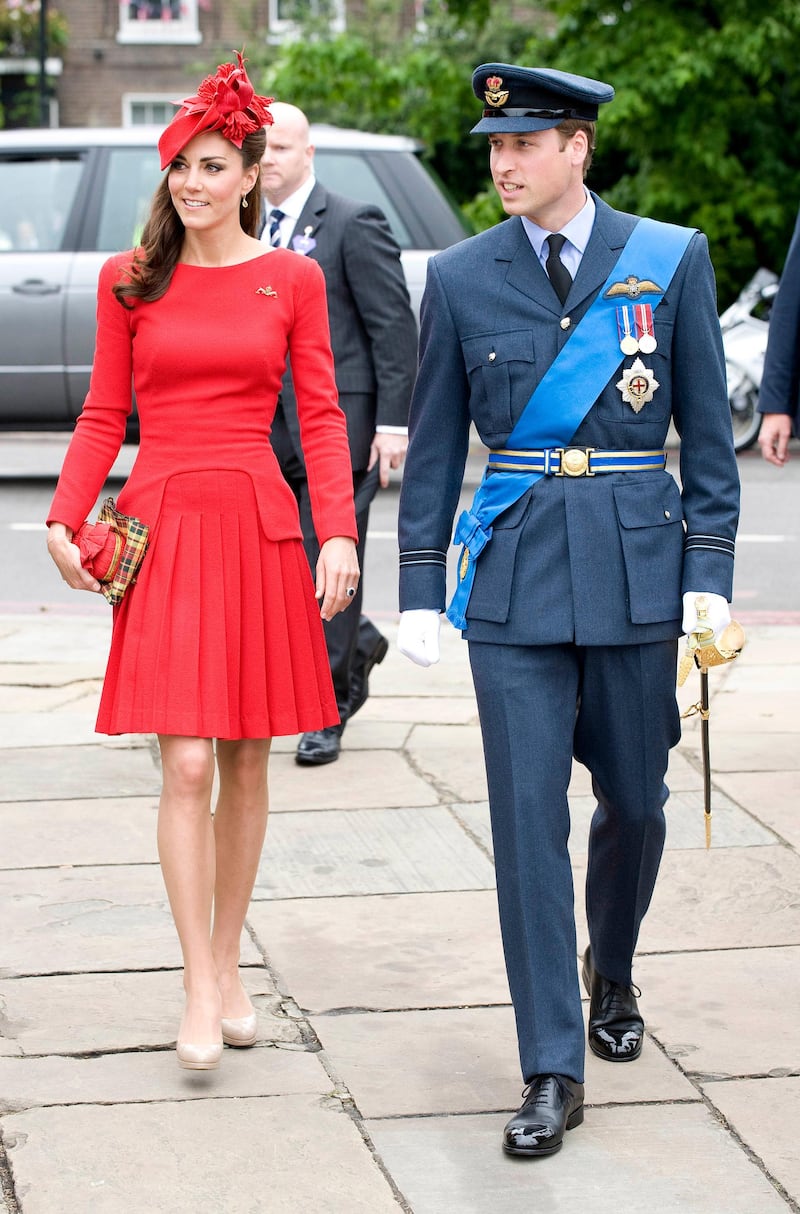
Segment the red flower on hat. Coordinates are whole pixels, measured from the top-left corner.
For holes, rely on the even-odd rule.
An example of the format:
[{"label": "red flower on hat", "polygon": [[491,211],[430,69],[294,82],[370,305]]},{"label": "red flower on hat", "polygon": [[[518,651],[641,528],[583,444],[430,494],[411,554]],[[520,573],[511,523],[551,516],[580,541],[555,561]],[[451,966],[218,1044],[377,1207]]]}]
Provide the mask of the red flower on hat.
[{"label": "red flower on hat", "polygon": [[222,135],[240,149],[246,136],[274,121],[268,109],[274,98],[257,95],[247,75],[242,54],[236,51],[238,64],[227,63],[219,65],[215,74],[204,78],[196,95],[176,102],[181,108],[159,139],[162,168],[166,167],[192,138],[199,133],[218,130]]},{"label": "red flower on hat", "polygon": [[223,136],[240,147],[245,136],[274,121],[267,108],[273,99],[257,96],[245,70],[242,53],[237,51],[238,66],[230,63],[219,65],[215,74],[204,79],[198,89],[197,95],[179,102],[187,115],[206,114],[210,121],[205,130],[220,130]]}]

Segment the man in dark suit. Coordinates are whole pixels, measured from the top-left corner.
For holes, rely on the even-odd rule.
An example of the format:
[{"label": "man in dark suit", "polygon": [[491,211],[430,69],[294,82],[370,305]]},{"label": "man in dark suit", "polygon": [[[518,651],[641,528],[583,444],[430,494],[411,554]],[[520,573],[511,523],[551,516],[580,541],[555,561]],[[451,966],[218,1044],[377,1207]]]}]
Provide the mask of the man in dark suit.
[{"label": "man in dark suit", "polygon": [[799,214],[770,316],[768,341],[759,395],[758,410],[764,415],[759,433],[759,444],[764,458],[779,467],[784,466],[789,457],[789,443],[793,430],[797,432],[800,415],[800,218]]},{"label": "man in dark suit", "polygon": [[[309,125],[302,110],[278,101],[269,109],[273,119],[260,172],[266,212],[262,241],[286,247],[320,262],[326,281],[332,346],[340,404],[347,420],[359,536],[358,554],[362,571],[370,502],[378,486],[388,486],[390,469],[400,467],[406,451],[408,408],[416,367],[417,333],[396,241],[382,212],[376,207],[327,190],[314,177]],[[387,653],[388,642],[362,612],[363,576],[350,609],[324,625],[341,725],[302,735],[295,758],[303,765],[318,765],[337,760],[344,726],[367,699],[369,670]],[[284,381],[271,439],[284,474],[297,496],[308,558],[313,571],[319,553],[311,515],[290,367]]]},{"label": "man in dark suit", "polygon": [[[583,185],[594,144],[598,106],[614,97],[610,85],[554,70],[486,63],[472,77],[484,114],[473,131],[487,135],[493,180],[509,219],[431,259],[421,314],[420,365],[410,413],[410,442],[400,501],[400,650],[423,666],[438,660],[439,615],[445,603],[446,555],[473,423],[488,449],[487,475],[457,527],[459,581],[447,615],[466,634],[479,711],[488,781],[502,934],[525,1083],[524,1104],[504,1129],[506,1151],[531,1156],[552,1154],[583,1119],[585,1038],[577,969],[567,790],[574,756],[590,770],[597,804],[589,835],[586,895],[589,944],[583,956],[583,980],[590,996],[588,1043],[598,1057],[622,1064],[640,1056],[644,1029],[631,972],[638,931],[652,894],[664,843],[667,757],[681,734],[675,695],[677,637],[703,620],[717,634],[728,624],[739,495],[713,272],[703,234],[614,211]],[[680,487],[666,469],[665,440],[672,420],[681,436]]]}]

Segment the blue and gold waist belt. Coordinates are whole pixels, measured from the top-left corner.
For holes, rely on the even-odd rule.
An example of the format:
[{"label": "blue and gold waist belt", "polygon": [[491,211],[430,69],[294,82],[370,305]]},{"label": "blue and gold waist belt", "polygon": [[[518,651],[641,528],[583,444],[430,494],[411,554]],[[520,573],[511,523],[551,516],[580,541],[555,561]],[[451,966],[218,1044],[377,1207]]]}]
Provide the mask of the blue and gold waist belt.
[{"label": "blue and gold waist belt", "polygon": [[487,472],[533,472],[548,476],[582,477],[605,473],[616,473],[630,471],[664,470],[668,458],[664,450],[628,451],[611,451],[588,447],[556,447],[539,450],[522,450],[500,449],[491,451],[487,463]]}]

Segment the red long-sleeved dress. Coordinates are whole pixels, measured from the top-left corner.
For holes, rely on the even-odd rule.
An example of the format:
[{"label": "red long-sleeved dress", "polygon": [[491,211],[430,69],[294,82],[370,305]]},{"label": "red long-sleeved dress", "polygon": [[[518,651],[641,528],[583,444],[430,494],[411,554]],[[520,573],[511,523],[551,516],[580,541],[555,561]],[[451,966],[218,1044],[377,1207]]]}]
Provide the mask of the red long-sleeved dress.
[{"label": "red long-sleeved dress", "polygon": [[295,498],[282,476],[268,438],[286,360],[290,353],[316,529],[321,543],[333,536],[356,537],[346,425],[337,403],[323,273],[314,261],[278,248],[239,265],[211,268],[179,264],[162,299],[125,309],[110,291],[130,263],[130,252],[107,261],[99,279],[96,354],[89,392],[68,450],[48,518],[76,529],[90,513],[123,441],[133,382],[140,422],[140,445],[132,471],[117,499],[119,509],[150,524],[150,544],[137,579],[114,611],[112,642],[96,727],[102,733],[148,732],[222,738],[267,737],[321,728],[338,721],[321,621],[305,553]]}]

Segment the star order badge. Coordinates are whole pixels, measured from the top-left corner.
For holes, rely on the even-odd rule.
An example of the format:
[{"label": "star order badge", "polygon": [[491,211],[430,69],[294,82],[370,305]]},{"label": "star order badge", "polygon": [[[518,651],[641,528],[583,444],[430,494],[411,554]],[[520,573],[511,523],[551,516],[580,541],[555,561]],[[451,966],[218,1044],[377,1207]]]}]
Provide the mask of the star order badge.
[{"label": "star order badge", "polygon": [[645,367],[641,359],[636,358],[631,367],[623,370],[623,378],[614,385],[621,391],[623,402],[630,404],[634,412],[638,414],[646,403],[652,400],[655,391],[659,386],[652,370]]}]

